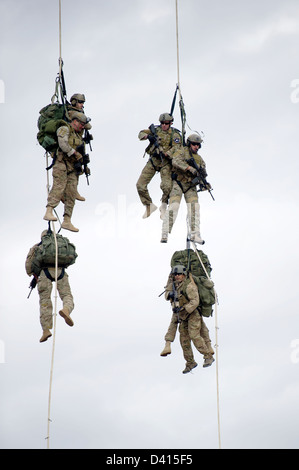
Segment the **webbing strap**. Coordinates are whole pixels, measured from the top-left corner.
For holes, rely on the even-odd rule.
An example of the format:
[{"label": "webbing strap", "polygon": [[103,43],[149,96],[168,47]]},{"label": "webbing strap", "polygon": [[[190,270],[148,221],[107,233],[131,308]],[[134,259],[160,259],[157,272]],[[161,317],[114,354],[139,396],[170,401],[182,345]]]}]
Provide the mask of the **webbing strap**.
[{"label": "webbing strap", "polygon": [[[52,282],[56,281],[54,280],[56,279],[52,277],[50,273],[48,268],[46,267],[47,268],[43,268],[45,274],[48,279]],[[65,273],[65,268],[62,268],[61,274],[60,274],[58,278],[57,276],[57,281],[62,279],[64,277]]]},{"label": "webbing strap", "polygon": [[173,116],[173,112],[175,107],[177,92],[179,87],[178,86],[177,84],[173,99],[170,112],[170,115]]}]

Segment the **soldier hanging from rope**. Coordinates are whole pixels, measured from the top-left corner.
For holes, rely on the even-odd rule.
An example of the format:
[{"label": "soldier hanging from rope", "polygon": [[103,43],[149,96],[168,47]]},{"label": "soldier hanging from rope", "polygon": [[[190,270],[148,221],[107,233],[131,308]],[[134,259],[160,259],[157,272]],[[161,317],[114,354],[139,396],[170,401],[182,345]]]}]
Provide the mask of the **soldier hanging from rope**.
[{"label": "soldier hanging from rope", "polygon": [[[26,258],[25,267],[26,271],[29,276],[34,276],[30,284],[31,290],[37,285],[40,303],[40,322],[43,332],[39,342],[46,342],[52,335],[51,330],[53,327],[53,307],[51,299],[51,295],[56,273],[56,250],[54,236],[50,229],[43,231],[41,235],[41,241],[33,246],[29,251]],[[59,313],[69,327],[75,324],[70,316],[74,308],[74,301],[69,282],[68,274],[65,271],[70,264],[74,264],[77,256],[74,245],[66,238],[58,234],[56,237],[58,245],[59,256],[57,262],[58,267],[57,272],[57,289],[60,297],[63,303],[63,306]]]},{"label": "soldier hanging from rope", "polygon": [[[197,134],[191,134],[187,140],[187,146],[183,147],[173,154],[172,163],[173,171],[172,176],[173,180],[173,184],[169,199],[169,206],[164,217],[162,227],[162,232],[161,243],[167,243],[168,239],[168,235],[172,229],[178,214],[181,199],[183,194],[187,205],[189,225],[191,229],[190,239],[196,243],[204,244],[204,240],[200,236],[200,209],[198,199],[198,192],[196,187],[199,183],[198,175],[198,171],[190,159],[196,162],[196,166],[200,170],[203,177],[207,176],[206,169],[206,165],[202,157],[196,152],[201,148],[202,138]],[[206,185],[201,185],[200,190],[211,190],[211,186],[206,181]]]},{"label": "soldier hanging from rope", "polygon": [[169,276],[165,292],[165,299],[172,303],[173,312],[172,319],[165,337],[166,344],[160,355],[165,356],[171,353],[171,344],[174,340],[176,335],[177,327],[179,324],[180,342],[186,362],[186,366],[182,373],[185,374],[189,372],[197,366],[194,357],[191,345],[191,341],[199,352],[204,356],[204,360],[203,367],[209,367],[214,361],[214,351],[212,347],[208,329],[198,309],[200,302],[198,289],[191,275],[187,271],[186,267],[182,265],[175,265]]},{"label": "soldier hanging from rope", "polygon": [[[78,93],[74,93],[70,99],[70,103],[67,103],[67,112],[70,120],[72,117],[72,112],[80,112],[84,114],[84,107],[86,99],[84,94]],[[89,144],[91,150],[92,150],[91,145],[91,140],[93,140],[93,136],[88,132],[92,127],[90,123],[90,119],[88,117],[88,121],[85,125],[81,133],[83,142],[82,147],[84,147],[84,155],[85,153],[85,144]],[[88,178],[90,174],[90,169],[86,166],[84,171],[87,179],[87,183],[89,184]],[[85,198],[79,194],[78,189],[76,195],[76,200],[85,201]],[[86,161],[86,165],[90,162],[89,161],[89,157]],[[80,174],[76,175],[79,178]],[[79,184],[79,179],[77,183]]]},{"label": "soldier hanging from rope", "polygon": [[150,143],[145,152],[149,154],[149,159],[142,171],[136,185],[139,197],[142,203],[145,207],[145,211],[143,218],[149,217],[158,207],[153,203],[148,190],[148,186],[155,174],[159,171],[161,179],[161,186],[162,194],[160,210],[160,217],[163,218],[166,211],[170,192],[172,187],[171,170],[171,157],[173,152],[181,147],[182,141],[181,135],[179,131],[172,127],[173,120],[173,116],[168,113],[164,113],[159,116],[160,125],[156,126],[152,125],[147,129],[140,131],[138,136],[140,140],[144,140],[148,139]]},{"label": "soldier hanging from rope", "polygon": [[73,226],[71,219],[76,198],[78,181],[78,173],[82,173],[81,169],[78,172],[78,162],[82,161],[82,154],[78,152],[77,148],[83,143],[82,138],[82,132],[87,122],[86,116],[81,112],[73,112],[71,122],[58,128],[57,133],[59,148],[57,152],[57,157],[53,167],[53,184],[47,200],[47,209],[43,220],[56,221],[57,219],[53,213],[53,208],[54,210],[62,199],[64,203],[64,218],[61,226],[65,229],[76,232],[80,230]]}]

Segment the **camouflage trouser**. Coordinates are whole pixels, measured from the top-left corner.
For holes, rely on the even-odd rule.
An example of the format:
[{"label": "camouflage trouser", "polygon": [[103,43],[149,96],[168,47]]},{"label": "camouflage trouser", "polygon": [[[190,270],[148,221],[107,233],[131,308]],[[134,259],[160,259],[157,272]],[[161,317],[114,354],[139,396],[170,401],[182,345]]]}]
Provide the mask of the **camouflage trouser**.
[{"label": "camouflage trouser", "polygon": [[47,205],[54,208],[58,205],[63,197],[64,203],[64,215],[71,217],[75,203],[76,194],[77,194],[78,177],[74,169],[74,162],[72,157],[68,160],[60,151],[58,154],[57,159],[53,167],[53,184],[50,192],[48,198]]},{"label": "camouflage trouser", "polygon": [[160,187],[162,191],[162,196],[161,201],[168,204],[169,195],[171,191],[172,187],[171,168],[171,164],[167,162],[162,168],[159,168],[156,157],[153,157],[153,161],[155,169],[150,159],[146,164],[141,173],[136,185],[139,196],[141,201],[143,205],[148,205],[152,203],[152,199],[149,194],[148,187],[149,184],[156,173],[158,169],[160,173],[161,181]]},{"label": "camouflage trouser", "polygon": [[[53,307],[51,299],[52,287],[53,287],[52,282],[46,275],[42,269],[37,285],[39,294],[40,308],[40,322],[43,330],[47,329],[51,329],[53,326]],[[59,295],[63,303],[63,308],[67,307],[70,314],[74,307],[73,298],[70,287],[67,273],[65,271],[64,277],[57,281],[57,288]],[[55,278],[55,268],[49,268],[49,272],[52,277]],[[61,273],[61,269],[59,267],[57,274],[57,278]]]},{"label": "camouflage trouser", "polygon": [[[177,318],[177,314],[173,314],[171,320],[169,327],[164,339],[167,341],[173,342],[175,338],[177,330],[178,323]],[[188,365],[193,363],[195,362],[191,345],[191,341],[187,342],[186,340],[183,345],[181,341],[181,346],[183,350],[183,354],[185,359],[186,360]]]},{"label": "camouflage trouser", "polygon": [[210,357],[214,352],[211,346],[211,341],[209,335],[209,331],[204,322],[200,314],[196,310],[190,314],[187,319],[181,322],[179,327],[180,337],[180,342],[183,350],[183,354],[187,364],[194,362],[193,353],[191,357],[190,353],[189,348],[191,349],[191,340],[199,352],[204,355],[204,358]]},{"label": "camouflage trouser", "polygon": [[162,233],[171,233],[174,224],[177,217],[182,196],[184,195],[185,200],[187,204],[188,219],[189,225],[191,232],[199,232],[199,215],[200,209],[196,187],[192,187],[184,193],[182,192],[189,188],[189,183],[182,184],[183,191],[177,182],[173,180],[173,186],[169,198],[169,206],[164,217],[162,227]]}]

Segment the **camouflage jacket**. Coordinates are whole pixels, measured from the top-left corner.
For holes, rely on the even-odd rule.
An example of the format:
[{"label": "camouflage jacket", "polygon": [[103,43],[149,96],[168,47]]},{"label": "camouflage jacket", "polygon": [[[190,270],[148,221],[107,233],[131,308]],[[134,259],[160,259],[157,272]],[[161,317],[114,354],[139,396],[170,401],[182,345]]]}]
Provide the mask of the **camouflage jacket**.
[{"label": "camouflage jacket", "polygon": [[188,146],[183,148],[175,152],[172,157],[172,163],[174,174],[175,172],[177,176],[177,180],[183,183],[191,182],[194,176],[187,168],[191,165],[186,161],[192,157],[193,157],[199,167],[206,169],[206,165],[204,161],[200,155],[196,153],[196,154],[192,153]]}]

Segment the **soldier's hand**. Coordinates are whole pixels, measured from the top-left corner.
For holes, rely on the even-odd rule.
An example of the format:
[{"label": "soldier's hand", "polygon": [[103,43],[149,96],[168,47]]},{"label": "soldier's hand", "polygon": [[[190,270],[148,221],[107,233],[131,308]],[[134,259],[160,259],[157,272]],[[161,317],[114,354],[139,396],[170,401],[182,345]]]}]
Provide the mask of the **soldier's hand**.
[{"label": "soldier's hand", "polygon": [[151,134],[149,134],[148,137],[147,137],[151,144],[155,143],[155,139],[156,140],[154,136]]},{"label": "soldier's hand", "polygon": [[76,150],[74,154],[73,154],[77,161],[81,159],[82,157],[82,155],[78,152]]},{"label": "soldier's hand", "polygon": [[173,301],[175,296],[175,294],[173,292],[169,292],[168,295],[168,300]]},{"label": "soldier's hand", "polygon": [[190,165],[187,169],[188,171],[192,173],[192,175],[196,176],[197,174],[197,170],[191,166]]}]

